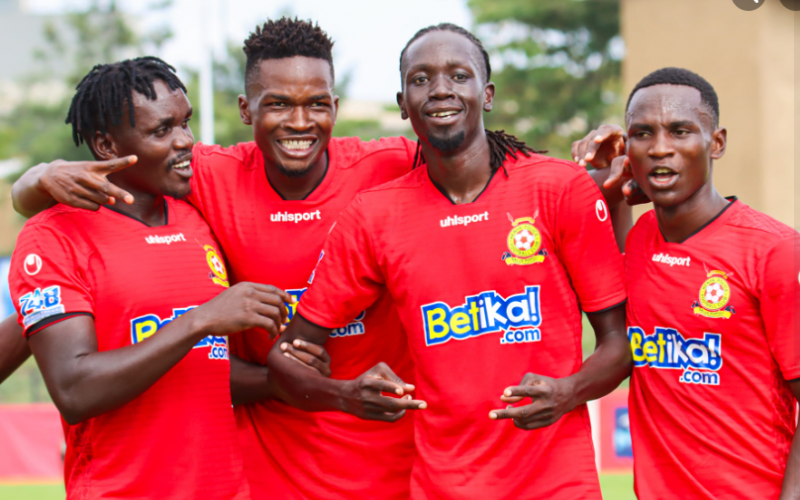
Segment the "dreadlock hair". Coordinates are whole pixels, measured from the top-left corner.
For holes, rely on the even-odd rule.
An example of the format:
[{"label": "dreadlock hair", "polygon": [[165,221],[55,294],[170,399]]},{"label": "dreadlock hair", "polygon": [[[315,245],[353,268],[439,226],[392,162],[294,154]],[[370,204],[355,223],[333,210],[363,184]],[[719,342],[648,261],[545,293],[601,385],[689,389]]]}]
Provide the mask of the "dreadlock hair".
[{"label": "dreadlock hair", "polygon": [[[537,151],[530,147],[513,135],[506,134],[504,130],[496,131],[485,130],[490,149],[490,166],[493,173],[502,167],[506,176],[509,176],[504,164],[507,154],[517,160],[516,152],[520,152],[527,157],[532,153],[546,153],[546,151]],[[489,56],[481,41],[473,34],[462,27],[449,23],[442,23],[421,29],[410,39],[402,51],[400,57],[401,85],[404,89],[403,67],[405,54],[412,43],[429,33],[439,31],[446,31],[458,34],[465,37],[474,44],[481,54],[483,61],[483,72],[484,82],[488,82],[491,77],[491,68]],[[421,149],[421,145],[418,139],[414,161],[412,169],[426,162]]]},{"label": "dreadlock hair", "polygon": [[671,67],[667,67],[655,71],[646,76],[634,87],[629,96],[626,106],[626,114],[634,94],[640,89],[652,86],[663,84],[679,85],[692,87],[700,91],[701,97],[701,104],[707,106],[712,116],[712,123],[714,128],[718,127],[719,117],[719,103],[717,93],[711,84],[701,76],[693,72],[683,68]]},{"label": "dreadlock hair", "polygon": [[248,80],[252,72],[261,60],[288,58],[298,56],[322,59],[330,64],[332,79],[334,75],[332,48],[334,43],[327,34],[319,26],[307,21],[284,17],[276,21],[269,20],[261,26],[257,26],[255,31],[245,40],[243,50],[246,55],[245,79]]},{"label": "dreadlock hair", "polygon": [[96,131],[105,134],[110,125],[121,125],[124,111],[127,104],[131,128],[135,126],[134,108],[132,91],[136,91],[152,101],[157,98],[154,83],[156,79],[164,81],[172,92],[176,89],[186,92],[185,86],[176,75],[173,67],[157,57],[147,56],[122,61],[117,63],[96,65],[77,85],[65,122],[72,125],[72,135],[76,146],[89,141]]}]

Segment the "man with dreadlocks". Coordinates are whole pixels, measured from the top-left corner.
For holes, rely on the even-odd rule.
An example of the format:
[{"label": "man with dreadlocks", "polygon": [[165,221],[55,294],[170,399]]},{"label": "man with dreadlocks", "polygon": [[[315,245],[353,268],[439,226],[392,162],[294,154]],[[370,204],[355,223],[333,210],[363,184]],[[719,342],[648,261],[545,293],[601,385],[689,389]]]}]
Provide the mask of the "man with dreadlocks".
[{"label": "man with dreadlocks", "polygon": [[[94,67],[79,84],[68,115],[76,145],[85,142],[95,158],[112,172],[108,179],[135,198],[134,204],[107,205],[94,212],[57,204],[29,220],[19,236],[12,259],[9,283],[22,327],[53,400],[62,415],[66,442],[65,477],[67,498],[250,499],[243,467],[229,389],[230,368],[226,336],[257,326],[276,334],[287,314],[283,302],[291,300],[287,293],[266,285],[243,283],[229,288],[224,260],[209,226],[192,206],[179,200],[189,193],[193,137],[188,124],[193,110],[172,67],[157,58],[147,57]],[[122,170],[133,154],[138,160],[135,167]]]},{"label": "man with dreadlocks", "polygon": [[[239,100],[242,122],[252,126],[255,141],[225,149],[200,145],[194,147],[191,202],[205,215],[225,251],[234,281],[245,280],[273,283],[299,299],[305,290],[328,230],[358,191],[384,183],[410,171],[418,147],[402,137],[366,143],[355,139],[331,138],[339,99],[333,93],[332,41],[313,23],[283,18],[260,26],[246,41],[246,94]],[[383,361],[405,380],[412,378],[412,368],[400,325],[388,294],[384,294],[374,305],[354,314],[343,327],[333,332],[328,346],[334,358],[351,360],[334,366],[333,378],[359,380],[351,385],[346,410],[360,417],[393,421],[397,423],[367,422],[339,413],[306,414],[278,401],[268,401],[267,372],[263,365],[272,344],[256,331],[231,338],[232,352],[252,364],[233,356],[231,385],[249,481],[254,498],[373,499],[379,487],[381,499],[408,498],[408,483],[414,451],[412,421],[403,417],[405,408],[414,408],[419,404],[381,395],[384,379],[392,376]],[[107,168],[88,162],[56,162],[31,169],[15,186],[14,197],[18,211],[28,215],[56,202],[95,209],[113,199],[126,199],[127,193],[105,180]],[[502,133],[489,133],[496,164],[508,148],[523,148],[513,138]],[[388,381],[391,393],[404,393],[414,386]],[[314,358],[302,358],[313,365]]]},{"label": "man with dreadlocks", "polygon": [[[625,290],[622,278],[622,262],[601,193],[584,169],[572,163],[542,156],[506,134],[486,133],[482,113],[491,109],[494,93],[488,58],[475,36],[457,26],[445,24],[426,28],[413,37],[401,55],[402,88],[397,103],[420,139],[420,167],[398,180],[361,192],[343,213],[329,235],[311,283],[280,342],[303,341],[323,344],[332,330],[346,325],[350,318],[388,292],[395,298],[416,368],[416,426],[417,456],[412,474],[411,499],[601,499],[585,402],[611,392],[631,371],[631,355],[625,332]],[[353,398],[350,382],[328,379],[298,369],[274,347],[269,356],[270,382],[286,401],[311,411],[345,406]],[[597,336],[597,350],[584,363],[581,350],[581,310],[586,312]],[[383,390],[391,393],[390,375]],[[500,401],[510,406],[496,410]]]}]

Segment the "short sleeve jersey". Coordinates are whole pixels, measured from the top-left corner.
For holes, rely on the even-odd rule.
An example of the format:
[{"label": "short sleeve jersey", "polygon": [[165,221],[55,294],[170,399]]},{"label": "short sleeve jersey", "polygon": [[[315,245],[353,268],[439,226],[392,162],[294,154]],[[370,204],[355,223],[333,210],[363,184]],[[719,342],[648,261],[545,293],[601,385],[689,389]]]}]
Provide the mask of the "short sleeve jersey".
[{"label": "short sleeve jersey", "polygon": [[396,181],[361,193],[344,213],[329,236],[313,282],[297,311],[305,318],[324,327],[342,327],[350,317],[388,291],[396,301],[416,369],[417,397],[428,402],[428,408],[415,413],[417,457],[412,475],[411,499],[600,499],[587,409],[583,404],[551,426],[537,431],[519,431],[511,421],[490,421],[489,411],[504,407],[499,399],[506,386],[517,385],[528,371],[550,377],[565,377],[578,371],[582,364],[580,311],[597,312],[625,302],[621,260],[602,196],[587,172],[574,164],[537,155],[506,161],[507,177],[500,169],[473,203],[454,205],[431,181],[426,168],[420,168]]},{"label": "short sleeve jersey", "polygon": [[795,400],[785,381],[800,379],[800,335],[797,322],[800,235],[792,229],[736,200],[710,223],[681,243],[665,242],[653,210],[643,215],[629,234],[626,250],[625,268],[629,298],[627,314],[634,364],[629,400],[637,495],[641,499],[681,498],[704,499],[778,498],[795,425]]},{"label": "short sleeve jersey", "polygon": [[[97,213],[58,205],[30,219],[19,236],[11,263],[10,288],[26,335],[35,335],[58,319],[79,313],[93,316],[99,352],[131,346],[147,339],[177,317],[215,297],[228,286],[225,265],[211,230],[196,210],[187,203],[166,198],[168,224],[152,228],[135,219],[103,207]],[[238,443],[229,387],[230,368],[226,337],[209,337],[202,340],[179,362],[145,392],[122,407],[72,426],[63,422],[66,442],[65,477],[67,496],[72,499],[120,498],[229,499],[250,499]]]},{"label": "short sleeve jersey", "polygon": [[[228,260],[232,280],[266,283],[286,290],[301,302],[320,254],[325,238],[341,212],[359,191],[382,184],[410,171],[417,144],[401,137],[365,142],[355,138],[333,138],[328,147],[328,169],[320,184],[303,200],[284,200],[267,180],[262,153],[253,142],[225,148],[196,145],[193,151],[193,193],[189,200],[199,208],[217,236]],[[374,498],[376,488],[381,487],[382,498],[399,500],[408,498],[409,478],[414,453],[412,417],[407,417],[396,423],[368,422],[340,412],[307,413],[277,401],[235,406],[248,477],[254,498],[367,500]],[[406,340],[390,296],[386,293],[370,307],[357,311],[333,332],[325,347],[332,357],[332,378],[354,379],[382,360],[408,381],[413,375]],[[232,338],[232,353],[248,361],[263,365],[273,344],[263,331],[253,330]],[[290,307],[291,319],[297,305]],[[392,460],[375,460],[378,455]]]}]

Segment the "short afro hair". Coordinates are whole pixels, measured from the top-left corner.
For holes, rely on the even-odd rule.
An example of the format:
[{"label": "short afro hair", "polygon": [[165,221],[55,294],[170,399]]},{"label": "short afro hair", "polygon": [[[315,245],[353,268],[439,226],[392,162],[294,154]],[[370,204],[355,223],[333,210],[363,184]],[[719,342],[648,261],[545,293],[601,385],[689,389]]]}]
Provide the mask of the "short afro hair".
[{"label": "short afro hair", "polygon": [[664,84],[679,85],[692,87],[698,90],[701,95],[701,103],[709,107],[712,113],[712,121],[715,128],[718,126],[719,118],[719,103],[717,93],[711,84],[701,76],[693,72],[683,68],[671,67],[667,67],[655,71],[646,76],[634,87],[629,96],[626,106],[626,114],[634,94],[639,90],[648,87]]},{"label": "short afro hair", "polygon": [[455,33],[463,36],[469,40],[480,51],[483,62],[483,75],[485,83],[490,81],[491,77],[491,67],[489,55],[482,43],[476,36],[469,31],[457,25],[450,23],[441,23],[437,25],[433,25],[423,28],[416,32],[401,51],[400,60],[401,84],[404,88],[403,66],[405,54],[410,46],[421,37],[429,33],[439,31],[445,31]]},{"label": "short afro hair", "polygon": [[246,56],[245,80],[249,80],[252,70],[256,68],[261,60],[289,58],[299,56],[322,59],[330,64],[332,79],[334,75],[332,48],[334,43],[327,34],[319,26],[307,21],[284,17],[276,21],[269,20],[261,26],[257,26],[255,31],[245,40],[243,50]]}]

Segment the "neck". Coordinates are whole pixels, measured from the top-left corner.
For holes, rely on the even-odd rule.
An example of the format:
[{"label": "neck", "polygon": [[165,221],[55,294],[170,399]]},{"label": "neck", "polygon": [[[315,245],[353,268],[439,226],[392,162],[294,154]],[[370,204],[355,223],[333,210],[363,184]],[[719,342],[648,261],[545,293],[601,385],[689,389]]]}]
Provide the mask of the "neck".
[{"label": "neck", "polygon": [[433,148],[425,142],[422,142],[422,151],[425,157],[429,174],[433,182],[443,190],[454,204],[464,204],[473,202],[485,188],[492,176],[492,172],[490,164],[490,147],[484,131],[481,127],[478,137],[464,139],[468,144],[451,153],[443,153]]},{"label": "neck", "polygon": [[655,210],[660,231],[667,242],[682,242],[718,215],[729,202],[717,192],[710,178],[708,182],[699,190],[686,200],[673,206],[664,207],[656,205]]},{"label": "neck", "polygon": [[284,200],[302,200],[312,192],[319,184],[325,175],[328,167],[328,154],[326,149],[314,163],[310,170],[303,175],[298,177],[291,177],[284,174],[280,171],[278,167],[271,159],[264,157],[264,162],[266,175],[271,185],[281,196]]}]

